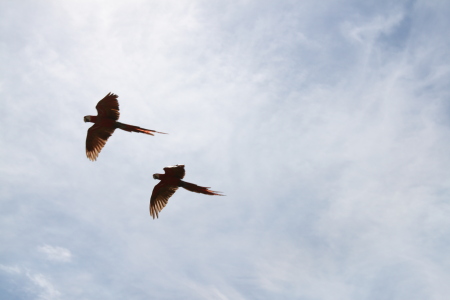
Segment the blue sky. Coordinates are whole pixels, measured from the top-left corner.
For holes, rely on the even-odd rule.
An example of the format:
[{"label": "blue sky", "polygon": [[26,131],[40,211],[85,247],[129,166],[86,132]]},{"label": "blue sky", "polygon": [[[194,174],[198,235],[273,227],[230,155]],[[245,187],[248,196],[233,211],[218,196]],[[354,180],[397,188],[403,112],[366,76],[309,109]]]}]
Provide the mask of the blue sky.
[{"label": "blue sky", "polygon": [[[449,1],[303,1],[2,1],[0,5],[1,69],[0,194],[0,299],[368,299],[448,299],[450,275],[450,174],[449,167],[450,127],[449,117],[450,79]],[[109,140],[96,162],[88,161],[84,151],[87,128],[82,116],[96,113],[95,104],[110,91],[119,95],[121,121],[170,134],[153,136],[117,131]],[[151,175],[173,164],[186,164],[186,180],[226,193],[226,197],[209,197],[179,189],[155,221],[149,216],[149,198],[156,182]]]}]

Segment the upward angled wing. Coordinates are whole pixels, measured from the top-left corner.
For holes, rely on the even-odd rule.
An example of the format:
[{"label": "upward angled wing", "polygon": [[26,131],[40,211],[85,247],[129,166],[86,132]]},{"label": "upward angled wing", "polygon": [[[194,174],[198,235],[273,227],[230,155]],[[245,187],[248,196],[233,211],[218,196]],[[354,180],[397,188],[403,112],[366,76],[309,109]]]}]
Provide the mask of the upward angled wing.
[{"label": "upward angled wing", "polygon": [[113,133],[116,128],[106,127],[96,124],[95,124],[88,129],[86,141],[86,154],[88,158],[92,161],[96,160],[100,152],[106,143],[108,139]]},{"label": "upward angled wing", "polygon": [[103,99],[99,101],[96,107],[98,113],[98,117],[112,119],[116,121],[118,120],[120,115],[119,110],[118,96],[112,93],[108,93]]},{"label": "upward angled wing", "polygon": [[165,174],[168,175],[178,178],[183,179],[185,175],[185,172],[184,165],[177,165],[173,166],[169,166],[164,168]]},{"label": "upward angled wing", "polygon": [[158,218],[158,213],[165,207],[168,202],[169,198],[173,195],[178,188],[177,186],[168,184],[163,181],[160,181],[154,188],[151,197],[149,210],[150,208],[150,215],[154,218]]}]

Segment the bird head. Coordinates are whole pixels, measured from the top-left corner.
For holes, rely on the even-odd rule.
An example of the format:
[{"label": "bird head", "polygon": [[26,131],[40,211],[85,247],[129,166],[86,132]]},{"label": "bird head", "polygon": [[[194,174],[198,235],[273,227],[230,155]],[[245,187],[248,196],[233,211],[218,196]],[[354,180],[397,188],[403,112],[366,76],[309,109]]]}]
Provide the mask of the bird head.
[{"label": "bird head", "polygon": [[159,174],[153,174],[153,178],[155,179],[159,179]]},{"label": "bird head", "polygon": [[84,116],[84,122],[90,122],[90,116]]}]

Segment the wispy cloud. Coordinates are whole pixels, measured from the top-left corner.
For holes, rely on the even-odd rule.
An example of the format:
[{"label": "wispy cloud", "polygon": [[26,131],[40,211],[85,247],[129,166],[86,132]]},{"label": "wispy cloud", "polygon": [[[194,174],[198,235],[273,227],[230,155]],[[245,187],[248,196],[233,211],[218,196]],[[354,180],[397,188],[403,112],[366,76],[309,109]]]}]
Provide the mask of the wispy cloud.
[{"label": "wispy cloud", "polygon": [[38,295],[38,299],[49,300],[59,299],[61,295],[61,294],[44,275],[38,273],[32,274],[34,273],[27,272],[27,276],[35,285],[41,289],[41,291]]},{"label": "wispy cloud", "polygon": [[[450,5],[441,1],[360,2],[351,0],[342,2],[242,1],[236,3],[193,1],[181,4],[177,1],[77,2],[0,4],[0,36],[5,42],[0,52],[5,64],[0,80],[2,99],[0,181],[1,212],[0,259],[4,285],[0,285],[0,295],[21,295],[16,287],[23,283],[43,299],[175,299],[444,299],[449,293],[449,179],[448,169],[450,72],[448,36]],[[122,122],[170,133],[153,137],[117,131],[109,140],[95,164],[85,158],[84,146],[88,124],[82,123],[82,116],[95,113],[95,104],[109,91],[119,94]],[[150,175],[178,162],[186,165],[186,180],[225,192],[226,197],[208,197],[181,190],[174,195],[156,222],[149,217],[148,203],[155,182]]]},{"label": "wispy cloud", "polygon": [[12,266],[0,265],[0,269],[5,272],[13,274],[19,274],[21,273],[21,269],[17,266]]},{"label": "wispy cloud", "polygon": [[[13,290],[8,292],[9,293],[15,292],[16,294],[12,297],[23,297],[21,296],[28,298],[33,296],[33,299],[52,300],[60,299],[61,294],[54,286],[47,276],[40,273],[34,272],[26,268],[15,266],[0,265],[0,270],[10,274],[10,281],[17,282],[21,282],[14,285],[21,287],[15,291]],[[2,286],[2,295],[7,296],[7,290],[11,290],[11,287]]]},{"label": "wispy cloud", "polygon": [[45,246],[39,246],[37,250],[45,254],[47,259],[52,261],[63,262],[67,262],[71,261],[72,256],[71,252],[67,249],[62,247],[58,247],[47,245],[43,245]]}]

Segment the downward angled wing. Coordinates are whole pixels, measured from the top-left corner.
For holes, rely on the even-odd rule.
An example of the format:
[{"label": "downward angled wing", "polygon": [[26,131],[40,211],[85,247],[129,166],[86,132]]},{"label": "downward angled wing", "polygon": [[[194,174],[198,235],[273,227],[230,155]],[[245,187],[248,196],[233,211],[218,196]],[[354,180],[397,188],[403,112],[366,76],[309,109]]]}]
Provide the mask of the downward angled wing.
[{"label": "downward angled wing", "polygon": [[185,175],[185,172],[184,165],[177,165],[173,166],[169,166],[164,168],[165,174],[168,175],[178,178],[183,179]]},{"label": "downward angled wing", "polygon": [[98,117],[112,119],[116,121],[118,120],[120,115],[119,110],[118,96],[112,93],[108,93],[103,99],[99,101],[96,107],[98,113]]},{"label": "downward angled wing", "polygon": [[158,218],[158,213],[165,207],[168,202],[169,198],[173,195],[178,188],[177,186],[173,185],[166,184],[164,181],[161,181],[154,187],[150,201],[150,215],[154,218]]},{"label": "downward angled wing", "polygon": [[100,152],[106,143],[108,139],[114,132],[115,128],[101,126],[97,124],[90,127],[87,134],[86,143],[86,154],[88,158],[92,161],[96,160]]}]

